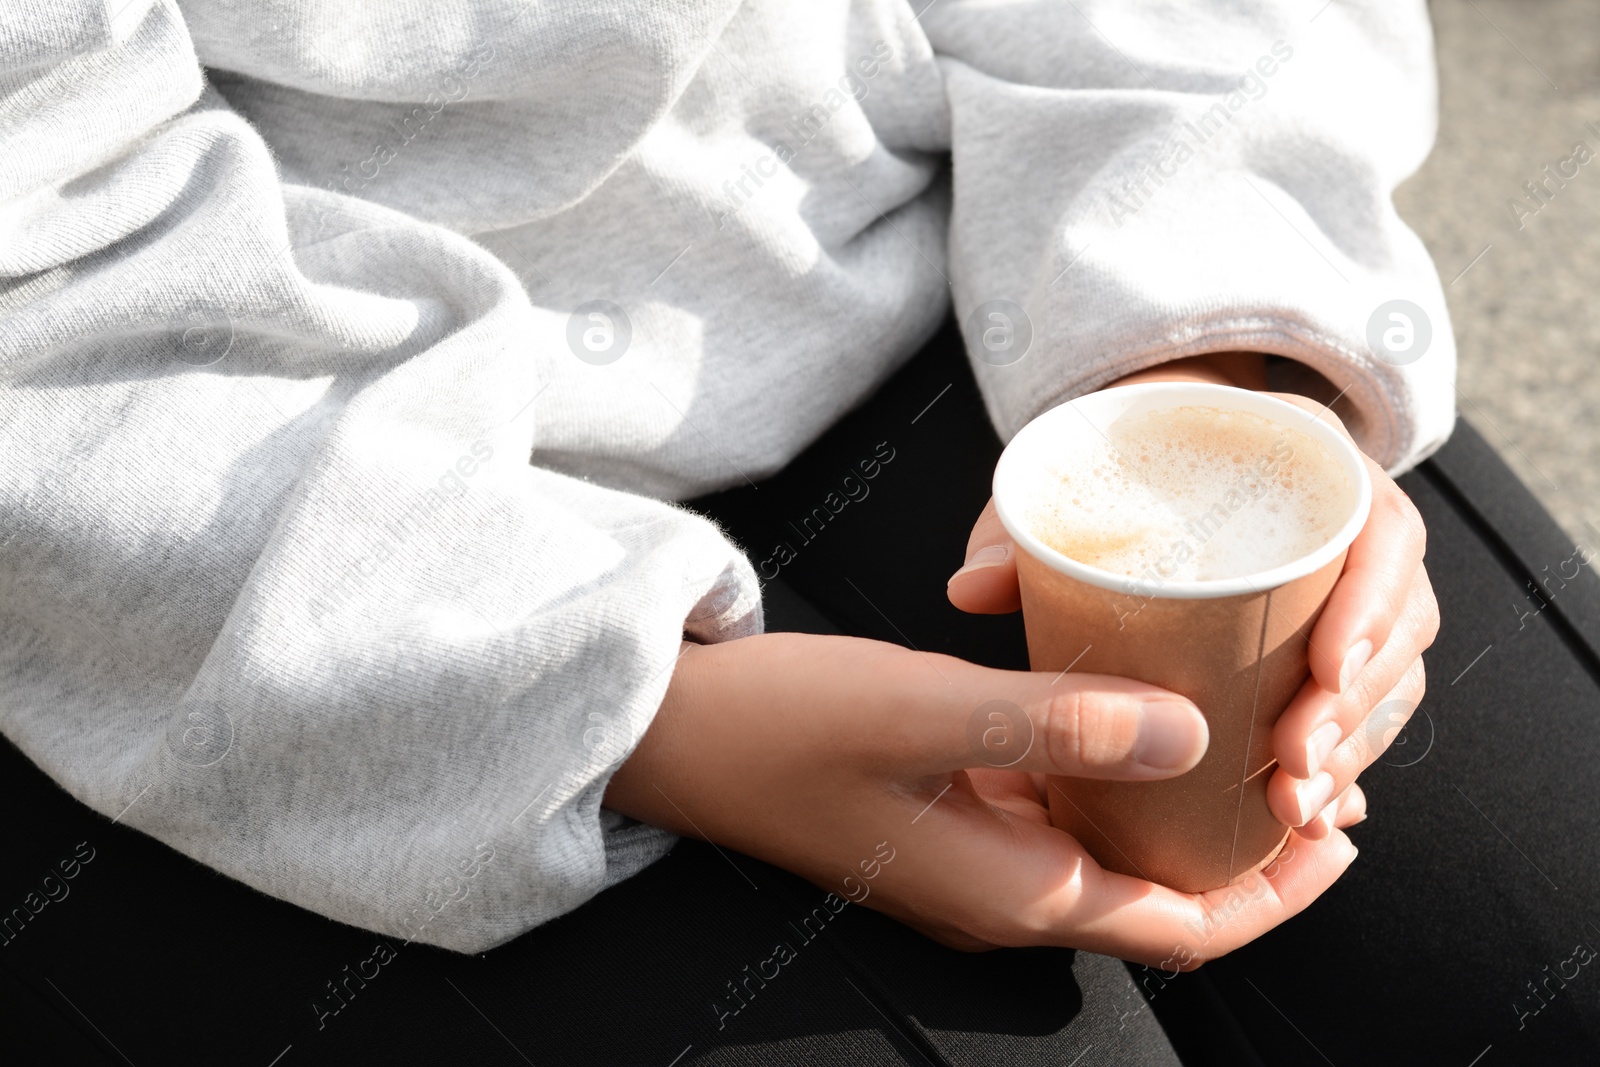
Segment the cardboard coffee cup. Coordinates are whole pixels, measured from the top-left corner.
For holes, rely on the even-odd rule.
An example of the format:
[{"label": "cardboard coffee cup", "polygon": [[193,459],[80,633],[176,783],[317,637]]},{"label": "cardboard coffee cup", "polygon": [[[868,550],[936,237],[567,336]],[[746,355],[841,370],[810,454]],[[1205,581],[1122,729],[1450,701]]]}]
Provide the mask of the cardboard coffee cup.
[{"label": "cardboard coffee cup", "polygon": [[[1290,403],[1248,390],[1197,383],[1154,383],[1115,388],[1085,396],[1044,413],[1019,431],[1001,457],[994,477],[995,510],[1019,549],[1017,564],[1032,669],[1111,674],[1143,681],[1188,696],[1206,717],[1211,739],[1199,765],[1174,779],[1134,782],[1050,777],[1048,781],[1052,823],[1073,835],[1103,867],[1190,893],[1234,884],[1272,861],[1290,832],[1268,809],[1266,787],[1273,765],[1272,726],[1308,676],[1308,637],[1343,566],[1348,547],[1367,521],[1372,487],[1359,451],[1332,427]],[[1257,573],[1225,578],[1168,581],[1152,569],[1135,578],[1079,562],[1050,546],[1034,528],[1044,470],[1070,470],[1076,453],[1104,452],[1117,421],[1180,408],[1246,413],[1307,437],[1327,450],[1325,469],[1348,478],[1347,515],[1333,517],[1335,532],[1308,554]],[[1237,524],[1263,520],[1231,496],[1212,510]]]}]

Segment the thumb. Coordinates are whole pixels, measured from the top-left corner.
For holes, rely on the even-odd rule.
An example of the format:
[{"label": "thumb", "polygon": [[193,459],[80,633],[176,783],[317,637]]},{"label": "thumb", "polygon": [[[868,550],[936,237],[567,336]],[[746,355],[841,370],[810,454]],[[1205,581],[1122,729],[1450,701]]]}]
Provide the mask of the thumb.
[{"label": "thumb", "polygon": [[1012,672],[982,669],[978,687],[948,686],[966,693],[946,695],[937,735],[926,754],[929,774],[984,767],[1100,779],[1149,780],[1173,777],[1192,769],[1202,758],[1210,741],[1206,720],[1193,703],[1174,693],[1132,680],[1110,676]]}]

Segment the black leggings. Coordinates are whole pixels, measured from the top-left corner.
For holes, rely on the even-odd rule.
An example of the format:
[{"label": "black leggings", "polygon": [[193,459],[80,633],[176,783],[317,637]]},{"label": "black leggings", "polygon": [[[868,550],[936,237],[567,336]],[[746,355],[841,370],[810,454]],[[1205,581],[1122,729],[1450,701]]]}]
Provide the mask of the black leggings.
[{"label": "black leggings", "polygon": [[[1233,954],[1182,977],[1062,949],[953,953],[858,905],[832,912],[822,890],[752,859],[686,840],[665,860],[572,913],[480,958],[390,942],[260,895],[76,804],[8,744],[0,744],[0,786],[6,829],[0,912],[20,904],[62,860],[81,856],[69,889],[0,949],[0,1052],[11,1062],[300,1064],[387,1062],[640,1065],[781,1064],[1446,1064],[1454,1067],[1600,1063],[1600,831],[1600,588],[1581,555],[1482,440],[1463,423],[1447,449],[1401,481],[1429,523],[1428,561],[1445,625],[1427,660],[1430,693],[1398,745],[1362,778],[1372,817],[1351,832],[1363,851],[1349,872],[1305,913]],[[1020,618],[963,616],[943,597],[1000,452],[952,329],[946,329],[905,370],[758,491],[746,488],[693,502],[744,546],[767,577],[768,628],[850,633],[954,654],[996,667],[1026,667]],[[878,473],[838,511],[844,475],[873,459]],[[351,991],[330,1015],[327,981]]]}]

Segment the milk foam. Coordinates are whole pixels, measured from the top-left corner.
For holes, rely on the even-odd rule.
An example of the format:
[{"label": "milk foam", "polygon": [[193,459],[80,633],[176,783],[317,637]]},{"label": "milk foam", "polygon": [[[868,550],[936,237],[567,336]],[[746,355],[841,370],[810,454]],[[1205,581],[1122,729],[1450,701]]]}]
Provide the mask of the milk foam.
[{"label": "milk foam", "polygon": [[1353,512],[1358,494],[1337,458],[1311,435],[1253,414],[1198,406],[1186,406],[1119,418],[1102,437],[1075,449],[1073,457],[1054,469],[1042,469],[1025,522],[1038,538],[1067,557],[1103,570],[1154,581],[1187,581],[1244,577],[1293,562],[1330,541]]}]

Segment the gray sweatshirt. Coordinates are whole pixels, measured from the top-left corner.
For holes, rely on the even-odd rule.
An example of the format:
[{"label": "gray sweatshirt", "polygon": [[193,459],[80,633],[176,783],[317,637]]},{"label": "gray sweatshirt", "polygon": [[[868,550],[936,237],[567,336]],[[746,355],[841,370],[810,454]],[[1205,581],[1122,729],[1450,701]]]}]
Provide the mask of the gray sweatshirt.
[{"label": "gray sweatshirt", "polygon": [[910,357],[954,308],[995,426],[1007,437],[1039,411],[1140,368],[1204,350],[1264,350],[1321,379],[1365,449],[1396,472],[1437,448],[1452,424],[1454,355],[1437,274],[1389,194],[1425,157],[1436,125],[1430,32],[1421,0],[1358,3],[882,0],[502,1],[368,6],[326,0],[9,0],[0,19],[0,730],[83,803],[259,890],[349,924],[463,951],[485,950],[570,909],[664,854],[671,836],[601,809],[604,787],[659,707],[684,633],[708,643],[756,633],[763,626],[756,569],[713,525],[670,502],[771,475]]}]

